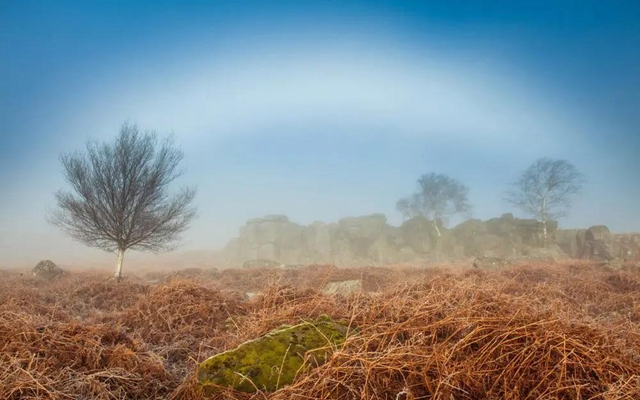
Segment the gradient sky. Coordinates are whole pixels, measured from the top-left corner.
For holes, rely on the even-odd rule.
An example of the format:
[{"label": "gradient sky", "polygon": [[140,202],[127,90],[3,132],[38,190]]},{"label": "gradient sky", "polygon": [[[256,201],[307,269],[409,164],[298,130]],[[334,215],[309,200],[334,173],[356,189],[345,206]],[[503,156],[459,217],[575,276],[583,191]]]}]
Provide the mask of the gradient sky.
[{"label": "gradient sky", "polygon": [[45,223],[46,209],[53,206],[53,193],[64,185],[57,156],[62,152],[82,149],[87,138],[112,139],[125,119],[162,134],[173,132],[185,152],[188,171],[181,183],[198,185],[200,217],[184,237],[184,249],[216,249],[224,244],[248,218],[279,212],[302,224],[382,211],[394,225],[402,222],[394,202],[413,191],[419,174],[433,171],[448,174],[468,185],[475,218],[487,219],[511,211],[521,218],[526,216],[501,201],[505,186],[537,158],[546,156],[571,160],[589,179],[585,191],[559,225],[566,228],[605,224],[614,232],[640,231],[640,3],[636,1],[342,1],[76,1],[0,0],[0,265],[32,264],[46,257],[70,264],[91,260],[99,254],[71,241]]}]

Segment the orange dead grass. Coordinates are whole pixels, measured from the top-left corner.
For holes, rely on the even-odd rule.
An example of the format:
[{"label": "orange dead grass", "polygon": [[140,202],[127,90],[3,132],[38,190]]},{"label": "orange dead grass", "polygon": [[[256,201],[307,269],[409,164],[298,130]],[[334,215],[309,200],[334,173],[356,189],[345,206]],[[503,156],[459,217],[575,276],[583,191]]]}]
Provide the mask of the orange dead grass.
[{"label": "orange dead grass", "polygon": [[[617,271],[583,262],[555,264],[530,263],[498,272],[486,272],[475,269],[362,268],[338,269],[326,266],[311,266],[293,270],[276,269],[208,271],[192,270],[165,276],[154,276],[154,283],[132,277],[117,285],[99,273],[76,273],[49,284],[12,272],[4,274],[0,287],[0,399],[199,399],[194,376],[196,364],[214,353],[228,349],[286,323],[290,324],[324,314],[351,322],[354,332],[323,366],[299,376],[294,384],[274,393],[241,394],[227,391],[218,398],[330,399],[640,399],[640,267],[629,266]],[[322,294],[319,289],[328,281],[362,278],[364,292],[347,296]],[[262,292],[250,300],[242,295],[247,292]]]}]

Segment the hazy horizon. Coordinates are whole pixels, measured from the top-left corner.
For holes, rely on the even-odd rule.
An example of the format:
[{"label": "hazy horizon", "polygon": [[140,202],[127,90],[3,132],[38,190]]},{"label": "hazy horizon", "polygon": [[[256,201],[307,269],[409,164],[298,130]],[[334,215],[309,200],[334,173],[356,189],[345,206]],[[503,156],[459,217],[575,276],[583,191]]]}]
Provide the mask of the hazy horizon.
[{"label": "hazy horizon", "polygon": [[474,218],[489,219],[510,212],[520,218],[530,218],[501,200],[508,183],[540,156],[570,160],[587,177],[584,194],[577,198],[568,216],[559,221],[560,228],[583,228],[603,224],[616,233],[640,232],[640,181],[636,175],[640,170],[640,76],[640,5],[632,1],[563,3],[544,1],[518,5],[503,0],[474,5],[445,1],[255,2],[88,2],[0,1],[0,74],[0,124],[2,131],[0,154],[0,266],[31,265],[44,258],[63,264],[100,263],[114,256],[79,245],[45,222],[47,208],[54,207],[54,192],[63,186],[59,154],[83,149],[87,138],[112,140],[125,119],[163,135],[172,132],[185,153],[186,174],[176,185],[197,185],[199,217],[184,236],[181,251],[207,251],[222,247],[249,218],[280,213],[303,225],[317,220],[333,223],[342,217],[384,213],[392,225],[402,223],[394,203],[415,190],[416,179],[425,172],[445,173],[467,185]]}]

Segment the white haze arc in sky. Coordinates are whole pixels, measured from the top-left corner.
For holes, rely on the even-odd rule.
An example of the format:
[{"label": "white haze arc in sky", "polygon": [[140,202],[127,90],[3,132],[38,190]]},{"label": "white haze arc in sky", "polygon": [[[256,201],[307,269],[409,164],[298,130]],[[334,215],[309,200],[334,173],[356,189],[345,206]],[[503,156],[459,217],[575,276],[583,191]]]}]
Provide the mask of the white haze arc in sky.
[{"label": "white haze arc in sky", "polygon": [[[603,222],[620,231],[633,227],[621,216],[611,216],[609,221],[601,221],[603,209],[628,206],[619,197],[593,196],[594,189],[602,193],[620,193],[618,183],[607,180],[608,171],[585,162],[599,154],[597,143],[585,141],[597,118],[563,104],[561,93],[492,58],[492,52],[456,53],[456,58],[441,51],[385,43],[381,46],[340,42],[269,43],[263,41],[234,49],[232,45],[212,54],[188,52],[158,56],[154,61],[133,59],[76,77],[86,83],[59,99],[53,96],[43,101],[51,111],[29,126],[51,138],[33,147],[37,160],[16,170],[17,179],[10,184],[12,194],[4,199],[2,235],[3,247],[31,255],[29,262],[52,257],[73,264],[80,253],[92,258],[97,254],[66,238],[44,221],[46,208],[53,205],[53,193],[63,184],[57,159],[60,152],[81,149],[87,137],[111,139],[125,118],[163,134],[172,131],[186,153],[187,174],[181,182],[198,186],[199,217],[184,238],[184,249],[210,249],[222,246],[248,218],[275,213],[287,214],[294,221],[307,224],[315,220],[334,221],[343,216],[384,212],[394,224],[402,222],[395,211],[395,201],[414,190],[415,180],[421,173],[436,171],[450,174],[468,185],[476,217],[486,219],[511,210],[501,200],[504,185],[539,156],[568,158],[587,174],[591,186],[584,198],[578,200],[565,225],[580,226]],[[8,251],[0,264],[15,262],[19,253]],[[25,216],[21,219],[12,218],[13,213]]]}]

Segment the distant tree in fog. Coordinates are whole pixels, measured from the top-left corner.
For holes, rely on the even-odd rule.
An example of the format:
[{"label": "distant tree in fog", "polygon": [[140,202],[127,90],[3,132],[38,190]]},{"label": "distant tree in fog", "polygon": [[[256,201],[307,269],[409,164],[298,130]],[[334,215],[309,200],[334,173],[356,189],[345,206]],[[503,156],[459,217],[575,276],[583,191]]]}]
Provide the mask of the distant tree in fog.
[{"label": "distant tree in fog", "polygon": [[544,245],[547,243],[547,222],[565,216],[570,208],[572,197],[580,193],[584,180],[583,176],[569,161],[546,158],[542,158],[535,161],[531,166],[527,168],[517,180],[510,185],[511,189],[506,192],[506,200],[538,220],[542,223]]},{"label": "distant tree in fog", "polygon": [[413,218],[417,216],[422,215],[418,207],[419,203],[418,194],[413,195],[405,198],[400,199],[396,204],[396,208],[402,215],[405,220]]},{"label": "distant tree in fog", "polygon": [[417,192],[407,197],[400,199],[396,205],[397,210],[401,212],[404,218],[412,218],[416,216],[423,216],[432,221],[434,227],[439,237],[442,235],[438,226],[438,222],[458,213],[463,213],[469,211],[470,207],[468,200],[468,188],[456,180],[442,174],[430,173],[421,176],[418,180],[418,188]]},{"label": "distant tree in fog", "polygon": [[59,190],[56,194],[57,208],[49,214],[49,221],[74,239],[89,246],[117,253],[116,280],[121,280],[123,257],[127,249],[157,252],[170,249],[181,233],[186,230],[196,211],[191,205],[195,195],[195,188],[184,188],[173,194],[168,193],[168,185],[183,174],[178,167],[183,158],[182,151],[174,147],[173,139],[169,137],[160,143],[155,132],[140,132],[136,125],[125,123],[113,143],[86,142],[86,153],[63,154],[60,159],[62,164],[64,177],[71,187],[70,191]]}]

